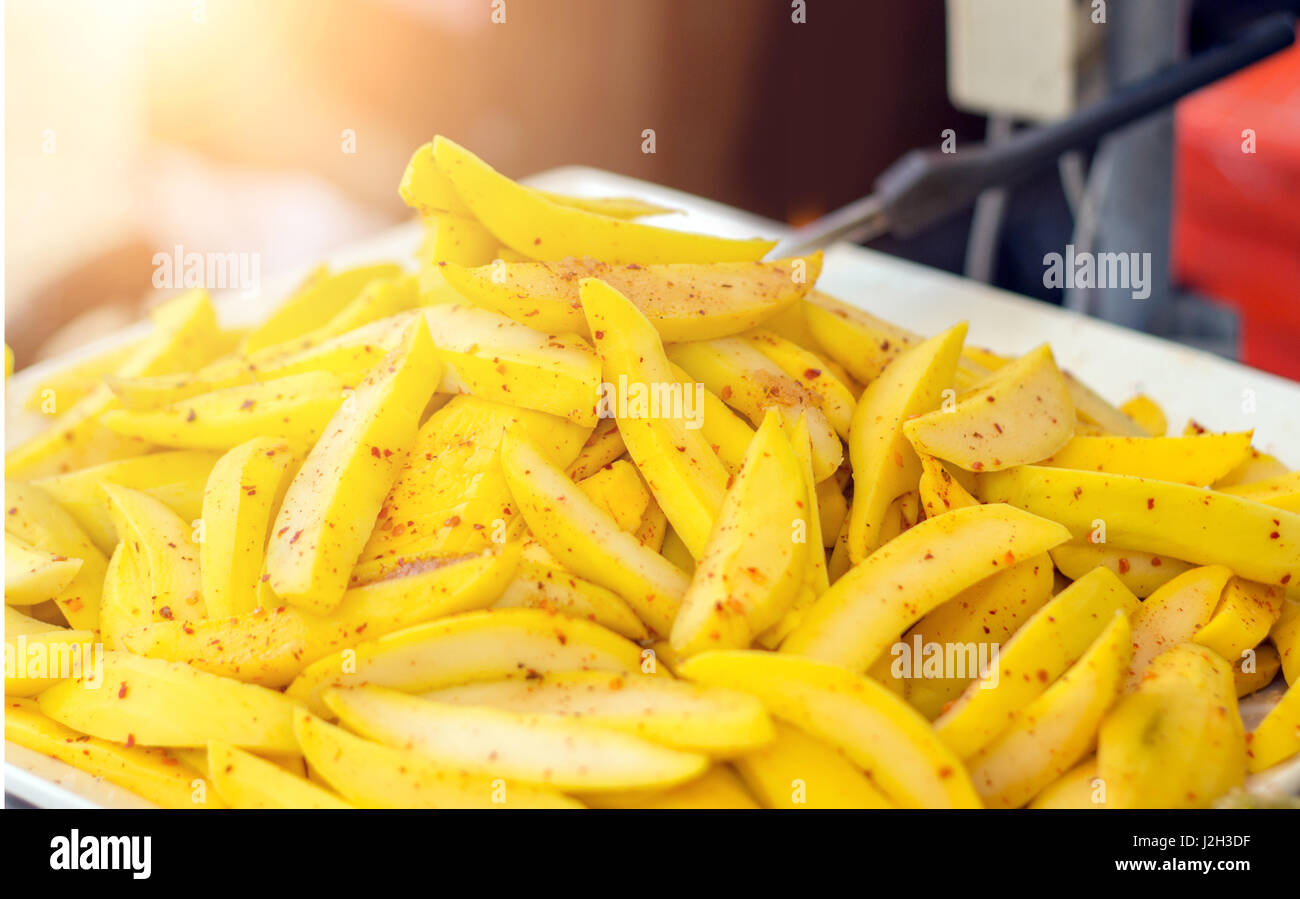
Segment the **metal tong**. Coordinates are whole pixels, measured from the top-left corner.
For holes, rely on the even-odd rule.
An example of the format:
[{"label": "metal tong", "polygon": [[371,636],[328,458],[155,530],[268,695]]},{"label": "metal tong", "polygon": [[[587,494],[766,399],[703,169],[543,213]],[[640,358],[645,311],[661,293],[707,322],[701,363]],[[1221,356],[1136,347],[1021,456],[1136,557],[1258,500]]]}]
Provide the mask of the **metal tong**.
[{"label": "metal tong", "polygon": [[1270,15],[1243,30],[1237,39],[1118,88],[1105,99],[1058,123],[1027,129],[994,146],[981,144],[951,155],[934,150],[910,150],[875,180],[873,193],[797,229],[776,247],[774,258],[799,255],[837,241],[864,242],[889,232],[904,239],[971,205],[984,189],[1013,185],[1054,164],[1063,152],[1088,146],[1105,135],[1162,108],[1193,91],[1295,43],[1296,21],[1289,13]]}]

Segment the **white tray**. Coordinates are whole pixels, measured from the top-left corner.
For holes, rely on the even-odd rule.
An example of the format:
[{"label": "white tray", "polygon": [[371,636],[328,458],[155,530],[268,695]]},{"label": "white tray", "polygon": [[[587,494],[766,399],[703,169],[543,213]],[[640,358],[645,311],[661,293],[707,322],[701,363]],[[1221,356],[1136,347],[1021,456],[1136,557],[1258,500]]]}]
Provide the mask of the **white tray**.
[{"label": "white tray", "polygon": [[[1019,353],[1049,341],[1059,363],[1114,403],[1142,391],[1161,403],[1175,432],[1190,417],[1212,430],[1255,430],[1255,446],[1278,456],[1291,467],[1300,464],[1300,384],[1185,347],[919,265],[855,246],[839,245],[829,250],[818,288],[917,332],[936,333],[963,319],[970,323],[969,342],[1005,353]],[[785,237],[785,226],[723,205],[638,180],[584,167],[553,169],[526,180],[536,187],[583,196],[634,195],[682,211],[649,221],[664,226],[736,237]],[[31,804],[44,807],[139,807],[138,797],[68,766],[5,742],[5,791]],[[145,333],[148,325],[140,324],[87,344],[76,352],[27,368],[11,377],[5,389],[5,441],[7,450],[45,425],[43,417],[22,409],[23,400],[53,371]],[[329,255],[329,263],[339,266],[392,259],[410,265],[421,235],[419,225],[411,222]],[[215,296],[224,324],[254,324],[306,274],[305,270],[268,281],[258,297],[226,293]],[[1249,789],[1300,791],[1300,759],[1250,779]],[[1257,700],[1242,707],[1248,718],[1258,716],[1261,703]]]}]

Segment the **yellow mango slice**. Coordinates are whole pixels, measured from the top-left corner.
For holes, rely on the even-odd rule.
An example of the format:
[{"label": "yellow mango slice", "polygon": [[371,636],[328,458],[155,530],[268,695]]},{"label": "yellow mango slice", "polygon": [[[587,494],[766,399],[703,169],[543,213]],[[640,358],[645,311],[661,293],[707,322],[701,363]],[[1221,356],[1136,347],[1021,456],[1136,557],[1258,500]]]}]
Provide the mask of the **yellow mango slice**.
[{"label": "yellow mango slice", "polygon": [[921,518],[919,493],[915,491],[908,491],[898,497],[890,504],[880,531],[880,539],[883,546],[916,524]]},{"label": "yellow mango slice", "polygon": [[1258,645],[1265,637],[1282,612],[1284,596],[1281,588],[1256,583],[1234,577],[1228,581],[1210,618],[1192,637],[1192,641],[1214,650],[1222,657],[1235,664],[1240,660],[1244,652]]},{"label": "yellow mango slice", "polygon": [[1064,529],[1047,520],[1018,513],[1008,506],[984,505],[958,509],[915,526],[867,558],[839,580],[810,608],[801,624],[783,643],[780,651],[813,657],[858,671],[866,670],[906,629],[924,615],[986,577],[1038,555],[1068,538]]},{"label": "yellow mango slice", "polygon": [[661,508],[651,496],[640,524],[632,532],[639,542],[644,546],[656,552],[660,552],[669,527],[667,519]]},{"label": "yellow mango slice", "polygon": [[[469,216],[473,214],[456,192],[456,188],[438,169],[431,142],[418,147],[408,163],[399,186],[399,194],[408,206],[424,214],[443,211]],[[539,190],[529,189],[551,202],[620,219],[632,219],[677,211],[638,198],[628,197],[579,197]]]},{"label": "yellow mango slice", "polygon": [[146,562],[142,560],[143,551],[136,548],[132,542],[122,542],[115,548],[107,563],[101,599],[100,618],[102,639],[106,648],[112,650],[122,649],[122,636],[128,631],[148,625],[154,618],[152,587]]},{"label": "yellow mango slice", "polygon": [[81,560],[39,550],[20,540],[6,531],[5,536],[5,603],[20,605],[31,605],[51,599],[72,583],[82,566]]},{"label": "yellow mango slice", "polygon": [[[913,654],[929,645],[962,648],[963,671],[943,670],[940,677],[908,678],[903,683],[905,698],[928,718],[937,718],[949,703],[957,699],[970,683],[979,676],[979,648],[981,644],[1004,645],[1021,626],[1052,597],[1053,580],[1051,563],[1044,555],[1037,555],[982,580],[940,605],[907,630],[900,641],[902,646],[911,648]],[[891,653],[881,658],[890,662],[891,674],[898,659]],[[900,665],[896,673],[906,673],[905,666]]]},{"label": "yellow mango slice", "polygon": [[504,434],[510,429],[520,429],[558,467],[572,464],[588,433],[587,429],[551,415],[468,396],[457,396],[432,415],[421,427],[406,464],[384,501],[377,520],[353,573],[353,584],[373,580],[403,561],[476,552],[505,541],[518,514],[501,469],[499,452]]},{"label": "yellow mango slice", "polygon": [[425,692],[421,696],[439,703],[467,706],[482,706],[523,714],[549,715],[622,731],[668,747],[726,758],[762,747],[775,738],[773,727],[761,703],[746,693],[707,687],[661,677],[592,671],[546,673],[538,678],[480,682]]},{"label": "yellow mango slice", "polygon": [[1120,406],[1119,411],[1134,421],[1152,437],[1162,437],[1167,433],[1168,427],[1167,419],[1163,410],[1158,403],[1146,395],[1138,394]]},{"label": "yellow mango slice", "polygon": [[417,255],[421,261],[431,263],[438,274],[444,274],[442,264],[464,266],[480,266],[494,260],[498,243],[495,236],[473,218],[445,212],[438,212],[425,217],[426,238]]},{"label": "yellow mango slice", "polygon": [[[758,635],[757,642],[765,648],[774,649],[802,622],[805,612],[829,589],[830,583],[824,550],[823,521],[820,509],[819,493],[812,467],[810,439],[805,418],[801,417],[791,438],[791,446],[800,463],[804,492],[803,513],[792,521],[792,539],[805,544],[808,560],[804,567],[799,589],[790,607],[777,622]],[[833,477],[821,483],[829,485],[832,495],[843,501],[842,495],[837,492],[836,481]]]},{"label": "yellow mango slice", "polygon": [[1233,666],[1233,672],[1236,694],[1239,699],[1255,692],[1271,684],[1276,677],[1281,667],[1280,655],[1271,643],[1262,643],[1253,649],[1242,653],[1236,660]]},{"label": "yellow mango slice", "polygon": [[148,801],[165,808],[221,808],[226,806],[208,783],[179,763],[175,755],[162,749],[131,746],[83,734],[47,717],[33,700],[9,698],[5,703],[5,739],[14,743],[58,760],[126,789]]},{"label": "yellow mango slice", "polygon": [[600,382],[600,361],[587,343],[574,335],[540,332],[491,311],[456,303],[427,307],[423,314],[444,369],[440,391],[452,393],[468,393],[498,402],[550,413],[591,428],[596,424],[597,389]]},{"label": "yellow mango slice", "polygon": [[565,568],[624,597],[652,633],[668,634],[689,581],[682,571],[619,528],[617,522],[597,506],[527,440],[508,434],[501,452],[501,464],[512,494],[533,535]]},{"label": "yellow mango slice", "polygon": [[1205,487],[1221,478],[1244,458],[1250,447],[1251,431],[1241,433],[1179,437],[1076,436],[1057,452],[1041,460],[1040,465],[1138,476]]},{"label": "yellow mango slice", "polygon": [[302,777],[293,775],[274,763],[258,757],[219,740],[211,740],[208,744],[208,766],[214,786],[221,797],[233,807],[247,809],[345,809],[350,807],[330,792]]},{"label": "yellow mango slice", "polygon": [[808,328],[820,347],[859,381],[867,385],[879,376],[892,359],[909,347],[922,341],[919,336],[876,317],[865,311],[814,289],[801,305]]},{"label": "yellow mango slice", "polygon": [[616,265],[591,259],[566,259],[555,262],[495,263],[471,269],[449,264],[440,269],[450,285],[475,304],[507,316],[534,329],[550,333],[574,333],[589,338],[592,333],[580,302],[578,283],[587,278],[599,279],[617,291],[642,313],[665,342],[706,339],[737,334],[759,324],[805,295],[821,271],[821,254],[757,263],[722,263],[707,265]]},{"label": "yellow mango slice", "polygon": [[440,617],[487,607],[513,576],[519,549],[514,545],[477,555],[405,566],[382,580],[348,590],[339,605],[327,615],[317,615],[293,607],[259,608],[196,622],[159,622],[125,633],[122,644],[131,651],[148,657],[188,663],[196,668],[233,679],[273,687],[285,686],[314,661],[369,640]]},{"label": "yellow mango slice", "polygon": [[808,391],[816,407],[820,409],[836,432],[843,438],[847,438],[856,401],[854,393],[816,354],[764,328],[757,328],[742,335],[741,339],[760,352]]},{"label": "yellow mango slice", "polygon": [[435,159],[433,143],[429,142],[418,147],[408,162],[397,190],[407,206],[426,216],[441,212],[448,212],[465,217],[473,217],[473,212],[459,195],[455,186],[440,170]]},{"label": "yellow mango slice", "polygon": [[289,341],[289,345],[297,344],[305,349],[315,348],[379,322],[393,322],[417,307],[419,301],[416,276],[405,274],[392,278],[380,278],[370,281],[355,298],[326,321],[323,325]]},{"label": "yellow mango slice", "polygon": [[[4,690],[6,696],[32,697],[67,677],[78,677],[91,670],[96,658],[96,634],[92,631],[52,627],[33,633],[14,632],[10,627],[12,610],[6,605],[5,630],[6,664]],[[34,619],[18,615],[30,622]]]},{"label": "yellow mango slice", "polygon": [[636,671],[642,669],[642,654],[638,645],[596,624],[541,610],[518,608],[463,613],[396,631],[359,644],[348,653],[337,652],[310,665],[292,683],[286,695],[306,704],[312,711],[326,712],[319,698],[320,690],[331,685],[376,684],[410,692],[419,692],[481,680],[493,680],[539,672],[591,669],[607,671]]},{"label": "yellow mango slice", "polygon": [[712,340],[674,344],[667,349],[669,359],[757,426],[761,423],[768,408],[773,406],[782,416],[784,426],[791,431],[801,414],[808,415],[807,427],[812,441],[814,470],[818,481],[828,478],[837,470],[843,458],[843,445],[811,392],[765,355],[738,336]]},{"label": "yellow mango slice", "polygon": [[444,766],[479,774],[565,789],[591,791],[670,786],[701,774],[707,765],[706,756],[662,747],[627,734],[552,716],[518,714],[491,708],[449,705],[374,687],[330,688],[324,694],[325,701],[349,729],[386,744],[404,748]]},{"label": "yellow mango slice", "polygon": [[95,353],[84,360],[64,366],[43,376],[39,385],[32,389],[23,403],[24,408],[30,411],[49,414],[59,407],[69,408],[103,384],[105,377],[123,366],[141,348],[142,340],[137,339],[116,345]]},{"label": "yellow mango slice", "polygon": [[392,262],[355,267],[332,274],[324,265],[314,270],[296,290],[274,310],[265,322],[253,330],[244,340],[240,348],[240,354],[245,355],[301,336],[323,325],[354,301],[366,286],[377,279],[392,279],[401,274],[401,267]]},{"label": "yellow mango slice", "polygon": [[1300,512],[1300,472],[1290,472],[1269,478],[1220,488],[1225,493],[1238,496],[1278,508],[1294,512]]},{"label": "yellow mango slice", "polygon": [[1028,807],[1035,809],[1106,809],[1105,784],[1097,775],[1096,757],[1092,755],[1043,789]]},{"label": "yellow mango slice", "polygon": [[256,437],[230,450],[215,465],[204,492],[203,533],[199,551],[202,591],[209,617],[220,619],[251,611],[256,605],[272,518],[279,506],[302,454],[293,446],[272,438]]},{"label": "yellow mango slice", "polygon": [[584,280],[580,288],[581,300],[601,359],[603,380],[615,393],[603,397],[601,416],[616,415],[621,439],[669,521],[697,559],[703,552],[706,541],[724,500],[728,473],[711,448],[700,426],[700,416],[708,412],[693,405],[700,392],[681,387],[671,369],[659,337],[645,316],[613,288],[597,280]]},{"label": "yellow mango slice", "polygon": [[1300,600],[1288,596],[1284,601],[1281,615],[1270,631],[1269,638],[1277,649],[1281,658],[1281,665],[1287,684],[1295,684],[1300,678]]},{"label": "yellow mango slice", "polygon": [[647,264],[678,263],[756,262],[773,247],[775,242],[757,239],[739,240],[686,233],[635,223],[557,204],[504,177],[474,155],[440,135],[433,140],[433,153],[439,172],[450,182],[461,200],[486,227],[506,245],[536,260],[559,260],[568,257],[591,257],[610,262]]},{"label": "yellow mango slice", "polygon": [[1291,685],[1281,699],[1247,737],[1247,769],[1252,773],[1262,771],[1300,753],[1300,686]]},{"label": "yellow mango slice", "polygon": [[601,469],[617,460],[627,452],[619,430],[617,421],[612,418],[602,418],[592,431],[576,457],[565,472],[571,480],[578,482],[597,473]]},{"label": "yellow mango slice", "polygon": [[1046,344],[995,371],[988,380],[956,399],[954,406],[930,411],[905,422],[902,429],[917,451],[943,459],[969,471],[993,471],[1042,460],[1063,448],[1073,434],[1074,411],[1067,386]]},{"label": "yellow mango slice", "polygon": [[189,525],[162,503],[148,494],[112,484],[104,484],[102,489],[108,497],[118,532],[123,542],[131,546],[143,580],[148,583],[154,617],[165,620],[189,621],[206,617],[207,612],[202,598],[199,550]]},{"label": "yellow mango slice", "polygon": [[1017,713],[1044,693],[1055,680],[1084,654],[1119,609],[1131,615],[1139,603],[1107,569],[1098,569],[1068,587],[1041,608],[1002,647],[995,664],[967,687],[962,696],[933,723],[938,737],[962,758],[969,758],[1003,732]]},{"label": "yellow mango slice", "polygon": [[120,538],[101,486],[106,483],[122,486],[148,494],[170,508],[186,522],[193,522],[201,516],[203,494],[209,475],[221,454],[208,451],[178,450],[155,453],[130,459],[118,460],[37,481],[36,485],[59,503],[68,512],[102,552],[110,553]]},{"label": "yellow mango slice", "polygon": [[939,407],[942,393],[951,384],[967,326],[963,323],[906,351],[883,374],[866,387],[855,408],[848,448],[853,467],[855,493],[850,515],[848,550],[854,564],[867,557],[881,542],[881,530],[888,507],[893,500],[916,485],[921,473],[916,453],[902,432],[905,420]]},{"label": "yellow mango slice", "polygon": [[1194,568],[1173,579],[1150,595],[1132,616],[1134,651],[1126,681],[1126,689],[1134,689],[1143,677],[1149,664],[1154,658],[1173,646],[1190,641],[1209,621],[1220,604],[1220,598],[1233,573],[1221,564]]},{"label": "yellow mango slice", "polygon": [[779,809],[882,809],[893,807],[863,772],[850,762],[842,752],[790,725],[778,723],[776,727],[776,739],[770,744],[739,757],[734,764],[747,785],[762,801],[765,807]]},{"label": "yellow mango slice", "polygon": [[354,805],[367,808],[582,808],[581,804],[553,790],[497,777],[473,774],[457,768],[440,766],[414,753],[365,740],[301,710],[294,716],[294,729],[303,752],[313,771]]},{"label": "yellow mango slice", "polygon": [[1107,716],[1098,732],[1097,775],[1105,784],[1108,808],[1205,808],[1244,780],[1247,761],[1243,728],[1237,707],[1231,665],[1207,648],[1184,644],[1168,649],[1152,661],[1136,691],[1125,696]]},{"label": "yellow mango slice", "polygon": [[921,503],[927,517],[931,518],[953,509],[979,504],[977,500],[950,474],[941,461],[927,454],[919,454],[922,470],[918,488]]},{"label": "yellow mango slice", "polygon": [[534,189],[536,193],[554,203],[619,219],[634,219],[676,212],[679,210],[658,205],[636,197],[581,197]]},{"label": "yellow mango slice", "polygon": [[808,555],[809,505],[803,468],[783,430],[777,412],[770,411],[751,443],[746,458],[725,499],[671,630],[673,650],[684,657],[706,649],[747,648],[755,636],[778,622],[794,602],[804,584]]},{"label": "yellow mango slice", "polygon": [[88,676],[63,681],[38,696],[40,711],[56,721],[94,737],[142,746],[205,746],[209,739],[222,739],[234,745],[259,751],[297,753],[291,718],[295,703],[275,691],[213,675],[182,664],[111,651],[104,653],[101,669]]},{"label": "yellow mango slice", "polygon": [[[765,321],[763,325],[774,333],[806,350],[817,353],[833,367],[842,379],[852,380],[846,368],[827,355],[812,333],[808,325],[803,306],[807,302],[807,298],[802,302],[783,308]],[[809,295],[816,293],[814,289]]]},{"label": "yellow mango slice", "polygon": [[258,436],[305,442],[315,441],[343,401],[345,383],[331,372],[318,371],[283,377],[251,385],[227,388],[152,410],[112,410],[102,416],[103,424],[116,433],[164,446],[188,449],[228,450]]},{"label": "yellow mango slice", "polygon": [[653,499],[649,494],[636,469],[630,462],[619,460],[579,482],[578,486],[588,497],[611,516],[624,531],[635,532],[640,525]]},{"label": "yellow mango slice", "polygon": [[972,781],[987,807],[993,808],[1015,808],[1024,805],[1089,753],[1104,714],[1117,699],[1132,649],[1128,619],[1123,610],[1116,610],[1107,626],[1082,656],[1049,688],[1018,712],[1000,735],[969,759]]},{"label": "yellow mango slice", "polygon": [[556,612],[569,617],[592,621],[628,639],[638,641],[648,639],[649,634],[631,607],[616,593],[557,567],[523,559],[514,578],[493,604],[492,608],[530,608]]},{"label": "yellow mango slice", "polygon": [[407,312],[364,325],[327,340],[319,341],[311,334],[248,354],[226,356],[196,370],[178,374],[133,378],[113,376],[106,380],[124,409],[154,409],[179,402],[194,396],[281,377],[319,371],[334,373],[345,385],[355,386],[400,340],[415,313]]},{"label": "yellow mango slice", "polygon": [[1100,435],[1143,437],[1150,436],[1138,423],[1115,407],[1068,372],[1062,372],[1066,382],[1077,417],[1082,423],[1094,427]]},{"label": "yellow mango slice", "polygon": [[[1217,490],[1269,479],[1288,473],[1288,468],[1274,456],[1260,451],[1252,447],[1243,461],[1215,484]],[[1197,433],[1204,433],[1204,429],[1200,429]]]},{"label": "yellow mango slice", "polygon": [[1106,542],[1204,565],[1223,564],[1244,578],[1270,584],[1300,583],[1300,515],[1229,495],[1188,486],[1130,476],[1025,465],[1015,469],[980,476],[979,493],[986,502],[1006,502],[1066,525],[1077,539],[1086,539],[1100,524],[1104,524]]},{"label": "yellow mango slice", "polygon": [[704,652],[681,664],[681,676],[701,683],[749,692],[758,697],[772,715],[843,751],[852,764],[871,772],[871,777],[892,804],[907,808],[977,807],[981,804],[959,759],[937,739],[925,720],[902,700],[877,683],[841,667],[791,655],[742,650]]},{"label": "yellow mango slice", "polygon": [[1076,580],[1099,566],[1108,568],[1120,578],[1127,588],[1140,598],[1146,598],[1172,579],[1194,567],[1191,563],[1163,556],[1102,544],[1098,545],[1085,541],[1072,541],[1053,548],[1050,552],[1054,564],[1065,577]]},{"label": "yellow mango slice", "polygon": [[97,630],[99,626],[99,609],[107,561],[104,555],[70,514],[46,492],[36,485],[17,481],[5,481],[5,530],[35,549],[80,561],[80,566],[72,580],[53,597],[68,624],[75,629]]},{"label": "yellow mango slice", "polygon": [[623,790],[584,794],[580,797],[589,808],[606,809],[758,809],[759,807],[735,773],[727,765],[713,765],[703,774],[681,785],[664,789],[636,790]]},{"label": "yellow mango slice", "polygon": [[824,547],[830,549],[834,544],[835,537],[847,519],[848,511],[848,503],[844,495],[843,488],[834,477],[813,486],[820,519],[820,525]]},{"label": "yellow mango slice", "polygon": [[754,429],[711,390],[706,388],[675,364],[670,363],[674,378],[687,389],[702,391],[703,401],[700,430],[711,447],[730,475],[739,470],[749,443],[754,434]]},{"label": "yellow mango slice", "polygon": [[397,478],[416,437],[419,419],[441,373],[427,329],[420,318],[410,327],[402,343],[347,398],[291,482],[274,524],[267,552],[268,585],[279,598],[309,610],[327,612],[341,601],[353,566],[364,547],[384,499]]},{"label": "yellow mango slice", "polygon": [[[150,445],[133,438],[121,437],[103,427],[99,416],[115,407],[116,399],[110,388],[101,385],[72,405],[62,405],[57,419],[45,431],[6,454],[6,477],[27,480],[51,476],[147,452]],[[199,289],[169,300],[151,312],[155,328],[128,360],[116,370],[116,374],[128,377],[162,374],[186,369],[205,362],[220,352],[221,343],[214,310],[206,290]]]}]

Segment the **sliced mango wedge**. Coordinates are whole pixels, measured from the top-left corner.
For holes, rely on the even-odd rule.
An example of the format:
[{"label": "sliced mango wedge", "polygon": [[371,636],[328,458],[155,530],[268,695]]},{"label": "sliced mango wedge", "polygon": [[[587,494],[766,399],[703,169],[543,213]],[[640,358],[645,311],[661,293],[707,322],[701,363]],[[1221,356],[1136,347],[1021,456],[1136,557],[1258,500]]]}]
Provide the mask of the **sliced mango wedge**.
[{"label": "sliced mango wedge", "polygon": [[440,173],[450,182],[459,198],[487,228],[506,245],[533,259],[560,260],[569,257],[591,257],[610,262],[649,264],[656,263],[754,262],[762,258],[776,243],[762,239],[739,240],[679,232],[623,220],[567,206],[561,206],[500,174],[472,153],[440,135],[433,140],[433,155]]}]

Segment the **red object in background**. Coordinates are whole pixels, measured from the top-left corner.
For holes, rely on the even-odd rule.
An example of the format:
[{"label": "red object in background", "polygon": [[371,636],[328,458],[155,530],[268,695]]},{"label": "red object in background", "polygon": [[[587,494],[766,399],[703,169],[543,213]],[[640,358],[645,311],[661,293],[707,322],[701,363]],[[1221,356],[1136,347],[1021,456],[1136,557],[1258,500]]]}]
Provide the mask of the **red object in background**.
[{"label": "red object in background", "polygon": [[[1235,306],[1241,318],[1241,358],[1249,365],[1300,380],[1300,44],[1179,102],[1176,112],[1175,212],[1173,242],[1174,276],[1182,285]],[[1247,129],[1254,133],[1255,153],[1242,152]]]}]

